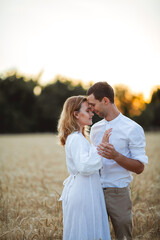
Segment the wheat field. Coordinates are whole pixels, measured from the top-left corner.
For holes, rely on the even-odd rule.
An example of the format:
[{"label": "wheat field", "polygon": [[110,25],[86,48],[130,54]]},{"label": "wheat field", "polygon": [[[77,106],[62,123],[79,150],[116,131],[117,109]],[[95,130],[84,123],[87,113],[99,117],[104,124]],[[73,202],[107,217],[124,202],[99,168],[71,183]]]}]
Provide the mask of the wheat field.
[{"label": "wheat field", "polygon": [[[65,163],[65,156],[64,149],[59,145],[56,135],[52,134],[27,134],[23,135],[0,135],[0,239],[15,240],[26,240],[30,239],[45,240],[61,240],[63,232],[62,219],[62,209],[61,204],[58,200],[63,188],[62,182],[68,175]],[[134,179],[131,185],[133,206],[133,216],[134,226],[133,235],[135,240],[141,239],[146,240],[160,240],[160,166],[159,162],[160,158],[160,132],[155,133],[146,133],[146,151],[149,158],[149,163],[145,168],[144,172],[140,175],[134,174]],[[114,239],[113,231],[111,226],[111,231],[112,239]]]}]

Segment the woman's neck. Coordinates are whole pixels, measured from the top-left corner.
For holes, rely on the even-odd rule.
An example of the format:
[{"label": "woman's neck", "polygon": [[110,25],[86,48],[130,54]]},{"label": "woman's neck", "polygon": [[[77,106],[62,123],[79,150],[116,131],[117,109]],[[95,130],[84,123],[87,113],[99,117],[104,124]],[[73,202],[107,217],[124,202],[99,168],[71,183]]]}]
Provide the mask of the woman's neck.
[{"label": "woman's neck", "polygon": [[83,127],[80,127],[79,132],[82,133],[83,131]]}]

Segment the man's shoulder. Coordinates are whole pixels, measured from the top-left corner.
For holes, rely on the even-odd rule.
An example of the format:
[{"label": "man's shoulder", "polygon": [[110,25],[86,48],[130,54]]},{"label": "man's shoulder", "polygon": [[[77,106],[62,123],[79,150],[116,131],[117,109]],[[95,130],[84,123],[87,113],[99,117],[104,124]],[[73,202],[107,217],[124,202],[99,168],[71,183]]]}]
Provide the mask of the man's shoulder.
[{"label": "man's shoulder", "polygon": [[91,129],[93,130],[100,127],[104,125],[105,121],[104,119],[101,120],[92,125]]},{"label": "man's shoulder", "polygon": [[121,118],[121,123],[123,123],[123,126],[129,127],[131,129],[142,129],[142,127],[136,122],[130,118],[126,116],[125,117],[122,113]]},{"label": "man's shoulder", "polygon": [[103,131],[103,129],[105,125],[105,120],[103,119],[99,121],[92,125],[94,126],[91,127],[90,136],[91,141],[96,147],[99,142],[99,139],[101,139],[102,135],[101,135]]}]

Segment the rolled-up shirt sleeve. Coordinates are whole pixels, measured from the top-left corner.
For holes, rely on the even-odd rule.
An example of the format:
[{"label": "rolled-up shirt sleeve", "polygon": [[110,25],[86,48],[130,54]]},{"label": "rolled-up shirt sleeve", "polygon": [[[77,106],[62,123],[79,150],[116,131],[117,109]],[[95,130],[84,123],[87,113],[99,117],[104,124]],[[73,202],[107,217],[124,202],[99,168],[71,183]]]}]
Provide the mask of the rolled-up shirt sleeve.
[{"label": "rolled-up shirt sleeve", "polygon": [[148,157],[146,155],[145,148],[146,144],[145,141],[145,137],[144,132],[142,127],[138,125],[137,125],[133,127],[132,128],[129,134],[129,148],[131,156],[131,158],[139,161],[143,163],[143,164],[147,164],[148,162]]},{"label": "rolled-up shirt sleeve", "polygon": [[97,150],[95,146],[89,144],[85,138],[83,140],[83,136],[82,136],[78,134],[74,134],[70,140],[70,152],[76,168],[79,173],[83,175],[88,175],[92,174],[98,170],[102,167],[102,160],[101,156],[97,153]]}]

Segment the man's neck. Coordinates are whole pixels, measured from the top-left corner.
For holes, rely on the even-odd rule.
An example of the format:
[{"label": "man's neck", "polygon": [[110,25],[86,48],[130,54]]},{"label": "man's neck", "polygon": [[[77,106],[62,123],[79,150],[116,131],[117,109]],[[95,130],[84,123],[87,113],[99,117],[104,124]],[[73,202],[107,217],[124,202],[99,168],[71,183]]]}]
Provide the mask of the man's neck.
[{"label": "man's neck", "polygon": [[117,109],[116,105],[112,105],[110,108],[109,110],[108,108],[108,113],[106,117],[105,116],[105,120],[110,121],[111,121],[117,117],[120,113],[121,112]]}]

